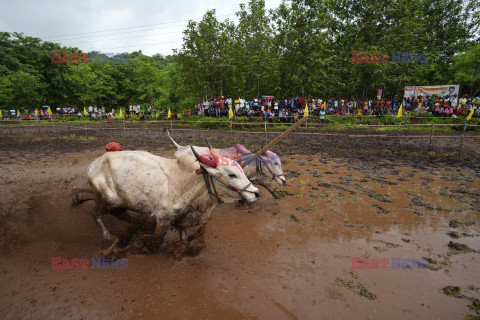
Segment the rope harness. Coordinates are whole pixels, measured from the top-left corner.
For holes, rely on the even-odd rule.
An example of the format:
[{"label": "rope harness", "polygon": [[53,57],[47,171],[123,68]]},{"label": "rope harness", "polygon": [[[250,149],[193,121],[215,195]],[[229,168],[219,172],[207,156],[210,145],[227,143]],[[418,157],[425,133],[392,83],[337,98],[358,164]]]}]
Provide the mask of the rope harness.
[{"label": "rope harness", "polygon": [[250,182],[244,187],[242,189],[229,185],[223,183],[216,178],[211,176],[205,169],[201,166],[197,173],[198,174],[202,174],[204,179],[205,184],[211,200],[213,201],[213,198],[216,198],[219,203],[223,203],[223,202],[218,195],[214,182],[214,180],[219,184],[224,187],[231,190],[235,191],[239,194],[242,199],[244,199],[242,192],[249,192],[254,193],[251,191],[246,190],[252,183]]}]

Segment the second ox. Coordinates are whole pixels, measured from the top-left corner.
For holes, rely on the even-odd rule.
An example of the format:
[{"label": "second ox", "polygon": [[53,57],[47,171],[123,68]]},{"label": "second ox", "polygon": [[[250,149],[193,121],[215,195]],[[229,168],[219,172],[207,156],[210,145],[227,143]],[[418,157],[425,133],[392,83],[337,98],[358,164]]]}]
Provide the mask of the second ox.
[{"label": "second ox", "polygon": [[[272,179],[281,185],[286,182],[281,163],[280,157],[275,153],[269,150],[264,151],[259,155],[251,152],[242,145],[238,144],[233,147],[225,149],[215,149],[218,153],[220,155],[226,158],[237,160],[241,165],[247,177],[253,182],[261,185],[267,188],[272,194],[276,195],[268,186],[258,179],[265,177]],[[181,146],[172,138],[167,130],[168,136],[173,143],[178,148],[174,155],[176,159],[185,154],[192,154],[192,149],[188,146]],[[210,146],[208,147],[202,147],[196,146],[195,149],[201,154],[208,154]]]}]

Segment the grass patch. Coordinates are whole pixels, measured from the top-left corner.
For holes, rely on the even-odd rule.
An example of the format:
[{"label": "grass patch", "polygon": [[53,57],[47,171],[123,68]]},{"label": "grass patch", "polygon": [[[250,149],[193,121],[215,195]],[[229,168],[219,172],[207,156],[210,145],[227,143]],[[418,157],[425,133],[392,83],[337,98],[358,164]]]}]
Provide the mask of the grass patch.
[{"label": "grass patch", "polygon": [[448,243],[448,247],[452,250],[448,253],[453,254],[459,254],[464,253],[477,252],[471,248],[467,245],[466,244],[462,244],[451,241]]},{"label": "grass patch", "polygon": [[361,296],[365,297],[370,300],[376,300],[377,296],[366,288],[366,285],[356,280],[358,280],[356,273],[352,271],[351,273],[352,277],[355,280],[346,280],[339,278],[336,279],[334,283],[339,286],[345,287],[346,288]]}]

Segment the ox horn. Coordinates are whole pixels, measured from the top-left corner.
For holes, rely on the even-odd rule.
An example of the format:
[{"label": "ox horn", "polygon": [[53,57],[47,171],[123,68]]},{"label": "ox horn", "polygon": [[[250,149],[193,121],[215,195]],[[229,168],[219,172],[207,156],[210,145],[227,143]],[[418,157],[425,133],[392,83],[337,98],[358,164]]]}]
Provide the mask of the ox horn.
[{"label": "ox horn", "polygon": [[210,143],[208,139],[206,139],[206,140],[208,147],[210,150],[213,149],[213,148]]},{"label": "ox horn", "polygon": [[290,133],[296,129],[308,119],[308,117],[303,117],[303,118],[299,120],[299,121],[289,128],[284,132],[278,136],[273,140],[259,150],[254,154],[254,158],[261,155],[272,147],[277,144],[282,140],[287,137]]},{"label": "ox horn", "polygon": [[211,148],[213,149],[210,149],[210,154],[212,155],[213,159],[217,160],[221,157],[220,156],[215,149]]},{"label": "ox horn", "polygon": [[220,160],[220,155],[218,153],[215,149],[214,150],[211,144],[210,145],[210,140],[209,142],[207,138],[206,140],[207,140],[208,149],[210,150],[210,154],[211,154],[214,160],[218,161],[219,158]]},{"label": "ox horn", "polygon": [[190,145],[191,148],[193,153],[198,161],[202,164],[213,168],[217,167],[218,163],[218,159],[209,159],[202,155],[201,157],[191,144]]},{"label": "ox horn", "polygon": [[208,140],[209,139],[206,139],[207,143],[210,153],[212,156],[214,160],[218,160],[220,157],[217,151],[213,148]]},{"label": "ox horn", "polygon": [[193,153],[198,161],[199,157],[200,159],[200,156],[197,151],[196,151],[192,145],[190,145],[191,148]]}]

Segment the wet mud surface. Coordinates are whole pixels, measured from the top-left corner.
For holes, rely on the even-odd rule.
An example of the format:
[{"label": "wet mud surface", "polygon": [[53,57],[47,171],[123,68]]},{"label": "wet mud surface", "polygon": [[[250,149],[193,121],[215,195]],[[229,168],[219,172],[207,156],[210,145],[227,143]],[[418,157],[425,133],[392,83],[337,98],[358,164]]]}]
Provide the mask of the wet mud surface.
[{"label": "wet mud surface", "polygon": [[[288,185],[276,188],[283,197],[278,201],[262,190],[262,199],[251,205],[221,205],[215,208],[205,233],[205,247],[196,255],[177,256],[171,252],[179,237],[172,229],[167,236],[167,247],[148,255],[127,252],[119,258],[128,259],[127,269],[52,269],[52,257],[87,259],[98,256],[110,243],[102,239],[100,230],[90,215],[92,202],[71,208],[70,188],[86,186],[86,168],[93,159],[103,153],[105,144],[113,140],[120,142],[124,150],[142,149],[166,157],[173,157],[174,150],[163,130],[111,131],[90,134],[61,132],[58,128],[55,133],[21,132],[3,135],[0,141],[0,262],[0,319],[33,319],[48,318],[77,319],[180,319],[461,319],[469,315],[478,317],[480,277],[480,189],[479,146],[467,139],[462,154],[458,155],[449,143],[439,141],[427,152],[428,138],[402,142],[395,149],[395,140],[376,138],[346,141],[326,141],[324,137],[293,135],[273,150],[281,156]],[[232,146],[230,132],[175,130],[173,136],[181,143],[201,144],[206,137],[217,147]],[[264,137],[244,134],[237,141],[254,149],[261,146]],[[112,232],[119,234],[128,226],[112,217],[105,217],[105,223]]]}]

